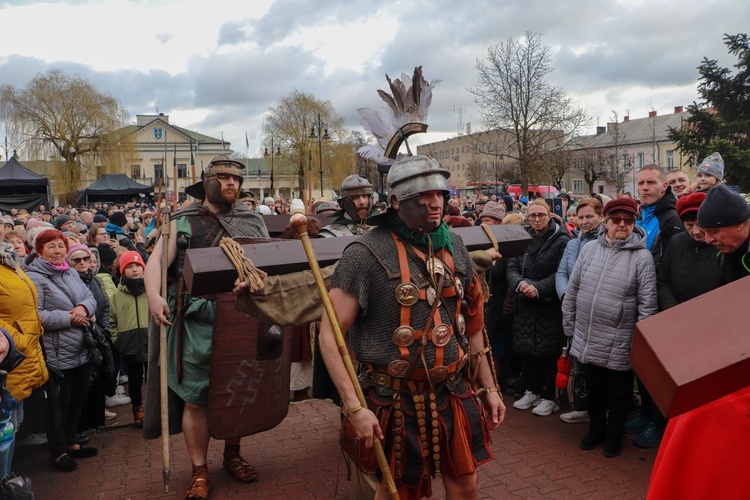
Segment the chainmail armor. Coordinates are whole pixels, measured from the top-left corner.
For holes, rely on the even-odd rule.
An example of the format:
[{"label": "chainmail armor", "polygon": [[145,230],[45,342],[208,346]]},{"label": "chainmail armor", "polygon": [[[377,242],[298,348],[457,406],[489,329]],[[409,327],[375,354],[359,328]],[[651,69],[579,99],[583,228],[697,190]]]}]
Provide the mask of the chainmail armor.
[{"label": "chainmail armor", "polygon": [[[399,348],[393,343],[393,332],[400,324],[400,305],[395,298],[395,289],[401,282],[396,246],[388,230],[383,227],[377,227],[360,237],[346,248],[333,276],[332,287],[339,288],[357,297],[361,310],[349,332],[350,345],[359,361],[385,368],[392,361],[400,359]],[[474,270],[468,253],[459,236],[452,234],[455,252],[453,256],[456,272],[466,291],[473,280]],[[419,300],[411,309],[411,327],[419,331],[424,327],[432,307],[424,300]],[[457,297],[443,299],[438,310],[444,324],[454,324]],[[453,335],[444,349],[444,365],[448,365],[458,360],[458,335]],[[426,288],[431,283],[409,257],[409,265],[412,282],[420,288]],[[425,358],[428,364],[428,369],[433,367],[435,360],[435,346],[428,341],[425,348]],[[409,346],[411,363],[421,342],[416,341]],[[462,337],[465,352],[468,346],[468,339]],[[416,366],[424,369],[420,359]]]}]

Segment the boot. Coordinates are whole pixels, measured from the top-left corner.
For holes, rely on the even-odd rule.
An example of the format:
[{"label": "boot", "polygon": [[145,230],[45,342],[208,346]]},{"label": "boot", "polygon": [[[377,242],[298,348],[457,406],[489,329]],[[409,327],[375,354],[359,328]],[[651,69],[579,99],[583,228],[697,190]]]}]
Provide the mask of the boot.
[{"label": "boot", "polygon": [[622,444],[622,434],[620,431],[616,431],[608,430],[605,438],[602,453],[604,457],[611,458],[618,456],[621,452]]},{"label": "boot", "polygon": [[132,408],[134,422],[134,426],[137,428],[143,428],[143,422],[144,414],[143,405],[139,405]]},{"label": "boot", "polygon": [[600,431],[598,431],[591,429],[582,439],[579,446],[581,450],[587,451],[596,448],[600,444],[602,444],[605,440],[605,434]]}]

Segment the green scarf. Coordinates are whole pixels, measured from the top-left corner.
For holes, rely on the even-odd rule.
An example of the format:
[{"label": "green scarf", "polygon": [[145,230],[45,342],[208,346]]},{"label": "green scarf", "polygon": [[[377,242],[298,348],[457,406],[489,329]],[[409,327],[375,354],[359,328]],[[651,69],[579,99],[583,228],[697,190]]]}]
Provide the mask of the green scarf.
[{"label": "green scarf", "polygon": [[[389,229],[394,231],[407,242],[423,250],[427,250],[428,246],[427,236],[424,231],[415,231],[409,228],[397,215],[393,210],[385,222],[385,226]],[[452,255],[454,250],[449,228],[443,221],[436,229],[428,233],[433,247],[434,252],[446,248]]]}]

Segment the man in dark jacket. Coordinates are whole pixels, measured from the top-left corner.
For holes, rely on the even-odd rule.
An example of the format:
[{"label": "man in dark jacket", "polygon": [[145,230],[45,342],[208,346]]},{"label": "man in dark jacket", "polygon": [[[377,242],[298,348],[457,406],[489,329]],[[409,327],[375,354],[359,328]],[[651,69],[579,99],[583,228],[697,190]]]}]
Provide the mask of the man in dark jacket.
[{"label": "man in dark jacket", "polygon": [[[642,205],[640,219],[636,222],[647,234],[647,247],[653,255],[657,270],[671,238],[685,229],[675,210],[676,199],[671,192],[660,168],[656,165],[647,165],[638,170],[637,181],[638,194]],[[666,420],[657,407],[641,380],[637,377],[638,388],[641,399],[641,411],[639,417],[627,423],[625,427],[625,434],[639,434],[633,441],[638,447],[651,448],[659,445],[666,425]]]},{"label": "man in dark jacket", "polygon": [[718,185],[710,190],[698,213],[698,223],[704,230],[706,234],[706,242],[715,246],[721,252],[720,261],[725,284],[750,275],[750,208],[745,200],[738,194],[733,192],[723,185]]}]

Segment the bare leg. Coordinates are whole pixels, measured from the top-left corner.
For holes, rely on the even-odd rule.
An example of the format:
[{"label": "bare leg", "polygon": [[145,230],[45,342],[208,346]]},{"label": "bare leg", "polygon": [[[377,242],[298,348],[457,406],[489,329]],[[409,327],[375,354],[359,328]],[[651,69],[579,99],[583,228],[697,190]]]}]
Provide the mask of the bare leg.
[{"label": "bare leg", "polygon": [[207,455],[210,438],[208,430],[207,415],[207,406],[203,405],[197,405],[186,402],[183,415],[182,425],[188,452],[192,465],[197,466],[205,465],[207,462]]},{"label": "bare leg", "polygon": [[462,475],[456,480],[451,479],[446,476],[443,476],[443,482],[445,487],[447,499],[477,499],[477,478],[476,474],[471,474],[469,475]]},{"label": "bare leg", "polygon": [[223,459],[223,465],[235,478],[244,483],[250,483],[256,481],[258,477],[257,473],[254,469],[240,454],[240,442],[241,438],[232,438],[225,440]]}]

